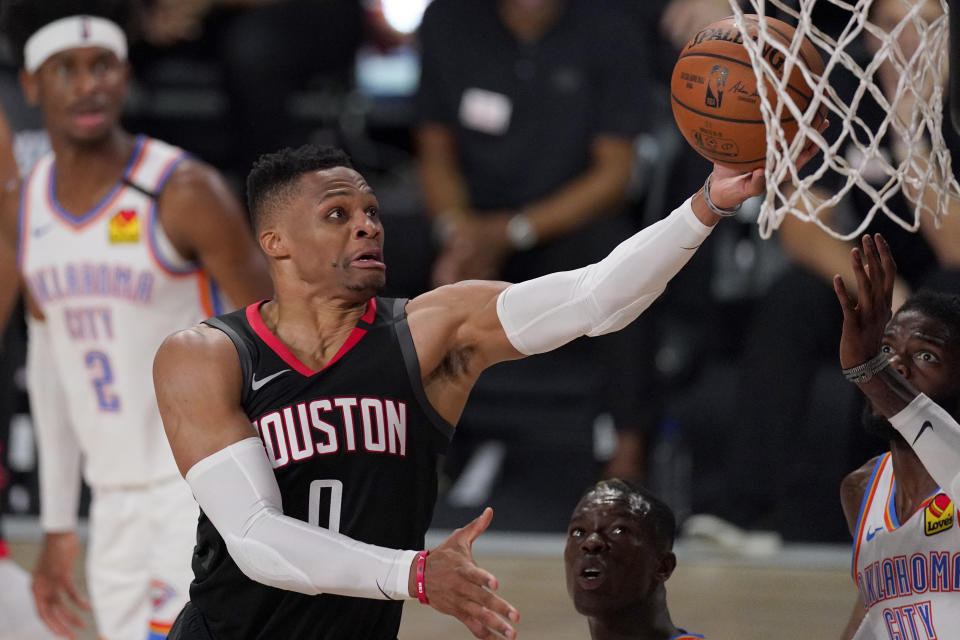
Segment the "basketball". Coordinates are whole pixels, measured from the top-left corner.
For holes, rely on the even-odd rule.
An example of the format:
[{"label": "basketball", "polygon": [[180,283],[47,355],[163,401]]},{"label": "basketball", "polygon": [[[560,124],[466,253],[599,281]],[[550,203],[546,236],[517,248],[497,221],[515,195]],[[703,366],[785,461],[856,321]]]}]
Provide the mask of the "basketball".
[{"label": "basketball", "polygon": [[[671,98],[673,113],[678,126],[688,143],[699,153],[712,162],[746,172],[765,166],[767,141],[756,77],[747,50],[743,45],[743,36],[731,16],[701,29],[683,48],[672,73]],[[786,90],[800,109],[804,111],[813,97],[813,92],[803,77],[799,63],[794,63]],[[800,61],[815,75],[821,75],[825,67],[813,43],[805,38],[799,50]],[[789,48],[795,29],[779,20],[766,17],[767,31]],[[778,73],[782,72],[787,57],[778,49],[768,43],[762,50],[764,58]],[[799,125],[785,107],[780,119],[788,143],[795,135]],[[749,37],[755,39],[759,28],[756,15],[744,15],[744,23]],[[766,96],[775,108],[778,98],[775,85],[767,83]],[[819,115],[826,116],[825,106]]]}]

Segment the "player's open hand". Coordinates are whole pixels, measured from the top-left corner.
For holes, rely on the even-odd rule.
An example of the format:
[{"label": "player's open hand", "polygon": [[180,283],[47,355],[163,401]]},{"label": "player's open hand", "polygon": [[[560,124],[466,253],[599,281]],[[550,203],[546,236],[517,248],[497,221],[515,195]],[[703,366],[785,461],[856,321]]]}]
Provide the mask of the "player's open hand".
[{"label": "player's open hand", "polygon": [[878,355],[883,332],[892,315],[892,302],[897,269],[895,261],[885,240],[880,234],[863,235],[861,248],[852,248],[851,260],[857,283],[857,295],[855,299],[848,291],[840,275],[834,275],[834,289],[843,311],[843,326],[840,347],[841,367],[848,368],[859,365]]},{"label": "player's open hand", "polygon": [[80,593],[73,579],[73,566],[79,551],[79,540],[74,532],[46,533],[42,551],[33,575],[32,590],[38,614],[51,631],[62,637],[75,638],[74,630],[85,628],[84,622],[67,602],[72,601],[73,605],[87,611],[91,609],[90,604]]},{"label": "player's open hand", "polygon": [[427,555],[424,579],[425,592],[431,606],[441,612],[456,617],[478,638],[516,638],[516,631],[510,623],[518,623],[518,610],[494,593],[498,586],[496,578],[490,573],[477,565],[472,555],[472,542],[489,526],[494,512],[488,507],[479,517],[464,527],[454,531],[448,539]]}]

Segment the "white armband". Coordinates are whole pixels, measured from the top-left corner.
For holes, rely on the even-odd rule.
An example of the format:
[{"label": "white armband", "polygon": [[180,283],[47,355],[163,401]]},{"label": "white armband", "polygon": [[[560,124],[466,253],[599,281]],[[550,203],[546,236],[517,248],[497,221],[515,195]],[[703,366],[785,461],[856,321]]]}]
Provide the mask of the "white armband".
[{"label": "white armband", "polygon": [[224,540],[231,556],[243,573],[251,579],[267,585],[310,595],[325,593],[377,599],[410,599],[408,588],[409,570],[417,552],[391,549],[363,543],[283,514],[280,490],[260,439],[252,437],[235,443],[196,463],[186,474],[186,478],[200,506]]},{"label": "white armband", "polygon": [[960,424],[944,409],[921,392],[909,405],[895,415],[889,418],[890,422],[911,446],[930,475],[952,499],[960,495]]},{"label": "white armband", "polygon": [[577,270],[555,273],[507,287],[500,295],[497,302],[498,317],[511,344],[523,354],[530,355],[553,350],[582,335],[596,336],[620,330],[638,317],[664,290],[671,279],[687,262],[713,229],[696,218],[689,199],[667,217],[645,228],[622,243],[600,262]]},{"label": "white armband", "polygon": [[44,531],[57,532],[74,530],[76,526],[81,483],[80,479],[81,449],[77,438],[70,424],[66,398],[54,360],[46,323],[28,316],[28,337],[26,367],[26,380],[31,410],[31,416],[36,436],[39,461],[40,511],[41,526]]}]

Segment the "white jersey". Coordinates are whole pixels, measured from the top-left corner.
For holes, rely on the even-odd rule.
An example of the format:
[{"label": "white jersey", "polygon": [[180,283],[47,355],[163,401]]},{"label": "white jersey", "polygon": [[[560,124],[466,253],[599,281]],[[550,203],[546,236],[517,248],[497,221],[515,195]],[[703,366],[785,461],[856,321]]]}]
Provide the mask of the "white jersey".
[{"label": "white jersey", "polygon": [[894,502],[895,484],[891,454],[887,452],[876,464],[862,502],[854,546],[853,568],[855,580],[866,608],[866,615],[855,636],[854,640],[948,640],[959,637],[960,629],[960,529],[956,522],[954,503],[939,489],[926,499],[917,510],[902,523],[898,521]]},{"label": "white jersey", "polygon": [[156,350],[167,335],[220,313],[216,290],[200,268],[179,256],[157,222],[157,197],[171,173],[186,153],[161,141],[140,136],[123,177],[95,208],[78,217],[68,214],[55,199],[55,157],[50,153],[38,161],[24,183],[19,214],[19,265],[32,298],[41,309],[48,325],[56,369],[48,373],[59,377],[67,399],[69,418],[84,454],[84,478],[93,487],[135,487],[178,474],[162,427],[152,381],[152,363]]}]

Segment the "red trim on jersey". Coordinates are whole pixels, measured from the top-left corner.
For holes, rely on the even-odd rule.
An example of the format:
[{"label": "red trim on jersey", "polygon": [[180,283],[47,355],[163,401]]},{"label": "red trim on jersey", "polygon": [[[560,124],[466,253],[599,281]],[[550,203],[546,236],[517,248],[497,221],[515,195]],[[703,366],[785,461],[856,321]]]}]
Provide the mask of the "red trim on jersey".
[{"label": "red trim on jersey", "polygon": [[372,324],[375,318],[376,314],[376,303],[375,299],[371,298],[366,309],[365,313],[361,316],[360,320],[368,324]]},{"label": "red trim on jersey", "polygon": [[169,634],[173,623],[172,621],[163,621],[151,620],[149,623],[149,631],[154,634],[165,635]]},{"label": "red trim on jersey", "polygon": [[[359,342],[366,333],[366,330],[355,327],[335,355],[318,371],[313,370],[297,358],[289,349],[265,324],[259,310],[262,305],[270,300],[262,300],[247,306],[246,311],[246,317],[251,327],[264,343],[292,368],[303,376],[310,377],[334,364]],[[361,320],[369,324],[375,318],[376,304],[374,299],[370,299]]]},{"label": "red trim on jersey", "polygon": [[144,136],[139,155],[127,172],[126,170],[124,177],[132,181],[134,176],[144,160],[147,156],[147,150],[153,140],[150,137]]},{"label": "red trim on jersey", "polygon": [[857,529],[857,534],[853,556],[852,568],[852,572],[855,583],[856,581],[858,559],[864,535],[864,527],[879,485],[878,481],[886,464],[889,462],[891,454],[887,452],[878,463],[873,475],[870,480],[870,486],[867,492],[867,497],[863,507]]},{"label": "red trim on jersey", "polygon": [[0,559],[6,559],[10,557],[10,553],[8,548],[4,540],[0,538]]},{"label": "red trim on jersey", "polygon": [[889,485],[886,491],[886,499],[885,497],[886,506],[883,513],[884,524],[888,532],[896,531],[897,527],[894,521],[890,509],[890,504],[893,500],[894,494],[894,487],[895,477],[891,473]]}]

